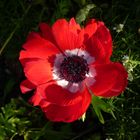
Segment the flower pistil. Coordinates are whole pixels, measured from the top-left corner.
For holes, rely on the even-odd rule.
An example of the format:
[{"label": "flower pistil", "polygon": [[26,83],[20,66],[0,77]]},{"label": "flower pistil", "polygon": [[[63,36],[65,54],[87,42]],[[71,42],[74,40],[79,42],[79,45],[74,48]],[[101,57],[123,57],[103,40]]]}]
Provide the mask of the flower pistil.
[{"label": "flower pistil", "polygon": [[86,74],[88,74],[89,70],[87,62],[84,58],[79,56],[73,55],[74,56],[70,56],[65,58],[64,59],[60,66],[60,78],[62,78],[68,81],[73,83],[77,83],[82,81],[86,78]]}]

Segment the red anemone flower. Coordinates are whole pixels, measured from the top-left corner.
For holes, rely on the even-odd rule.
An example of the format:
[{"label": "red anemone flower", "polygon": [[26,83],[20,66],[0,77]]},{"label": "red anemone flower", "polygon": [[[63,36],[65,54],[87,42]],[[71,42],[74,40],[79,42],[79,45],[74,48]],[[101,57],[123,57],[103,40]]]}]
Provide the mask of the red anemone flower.
[{"label": "red anemone flower", "polygon": [[27,41],[23,45],[23,49],[20,53],[20,61],[23,67],[25,75],[27,79],[21,83],[21,90],[23,94],[29,91],[34,90],[34,95],[30,98],[30,102],[35,106],[40,106],[43,111],[48,119],[52,121],[72,122],[80,118],[86,111],[91,101],[91,94],[90,89],[94,95],[104,97],[110,97],[119,95],[125,88],[127,84],[127,72],[121,64],[117,62],[111,62],[110,57],[112,53],[112,41],[111,36],[109,31],[103,22],[92,19],[83,29],[76,23],[74,17],[68,22],[64,19],[60,19],[55,22],[51,27],[44,23],[39,23],[40,33],[32,32],[28,35]]}]

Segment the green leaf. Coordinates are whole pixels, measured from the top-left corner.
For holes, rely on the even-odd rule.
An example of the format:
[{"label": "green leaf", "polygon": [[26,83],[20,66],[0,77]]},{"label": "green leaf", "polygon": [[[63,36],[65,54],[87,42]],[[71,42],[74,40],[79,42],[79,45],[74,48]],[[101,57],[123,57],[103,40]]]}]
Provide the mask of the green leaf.
[{"label": "green leaf", "polygon": [[97,116],[98,116],[99,121],[103,124],[104,124],[104,119],[102,115],[101,110],[99,108],[93,107]]},{"label": "green leaf", "polygon": [[77,4],[81,5],[85,5],[86,4],[86,0],[74,0]]},{"label": "green leaf", "polygon": [[103,111],[107,113],[110,113],[113,117],[115,120],[116,118],[113,112],[114,108],[112,105],[107,102],[106,102],[101,98],[93,95],[92,100],[92,105],[95,112],[98,117],[100,122],[103,124],[104,124],[104,119],[102,114],[101,111]]},{"label": "green leaf", "polygon": [[96,7],[96,5],[94,4],[89,4],[84,7],[85,8],[79,9],[81,10],[77,13],[76,18],[76,20],[79,24],[86,20],[86,19],[88,15],[90,10]]},{"label": "green leaf", "polygon": [[[18,103],[19,101],[15,99],[11,99],[11,102],[7,104],[3,107],[1,107],[0,120],[0,140],[2,139],[2,137],[5,137],[5,133],[6,135],[6,137],[10,139],[11,137],[11,139],[17,135],[17,134],[19,135],[23,135],[28,131],[28,127],[29,127],[31,123],[29,119],[28,121],[28,118],[24,117],[24,115],[26,111],[24,107],[20,107]],[[6,138],[3,138],[4,139]]]},{"label": "green leaf", "polygon": [[57,5],[57,6],[53,13],[51,18],[51,22],[49,23],[53,24],[57,19],[62,18],[66,18],[68,13],[70,10],[71,5],[71,1],[69,0],[61,0]]}]

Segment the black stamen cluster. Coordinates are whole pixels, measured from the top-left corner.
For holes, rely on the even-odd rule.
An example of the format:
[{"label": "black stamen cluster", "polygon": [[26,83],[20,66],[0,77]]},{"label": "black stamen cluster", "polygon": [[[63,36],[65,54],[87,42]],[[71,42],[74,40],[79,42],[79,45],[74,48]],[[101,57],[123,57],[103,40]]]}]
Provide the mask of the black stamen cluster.
[{"label": "black stamen cluster", "polygon": [[78,55],[72,55],[74,56],[70,56],[65,58],[64,59],[60,67],[60,77],[68,81],[73,83],[77,83],[84,80],[86,77],[86,75],[89,71],[88,65],[86,60],[82,57],[76,56]]}]

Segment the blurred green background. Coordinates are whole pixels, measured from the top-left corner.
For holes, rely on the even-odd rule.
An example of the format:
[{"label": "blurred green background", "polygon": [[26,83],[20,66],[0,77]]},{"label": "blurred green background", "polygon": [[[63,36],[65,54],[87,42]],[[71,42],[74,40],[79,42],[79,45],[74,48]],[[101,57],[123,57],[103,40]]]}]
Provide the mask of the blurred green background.
[{"label": "blurred green background", "polygon": [[[0,140],[139,140],[140,128],[140,86],[140,0],[73,0],[0,0]],[[75,17],[82,27],[89,19],[94,18],[104,21],[106,25],[110,30],[113,38],[113,50],[112,60],[122,62],[127,69],[129,76],[128,81],[128,85],[124,93],[118,97],[109,99],[103,99],[97,98],[96,101],[102,103],[106,108],[107,106],[111,110],[100,108],[101,115],[94,113],[97,108],[90,106],[86,114],[86,118],[83,120],[79,120],[69,124],[65,123],[55,123],[48,121],[38,107],[33,107],[27,102],[30,96],[31,95],[22,95],[19,88],[20,83],[24,78],[22,69],[18,59],[22,44],[25,42],[27,36],[30,31],[38,31],[38,24],[42,21],[46,22],[51,25],[59,18],[64,18],[68,20],[72,17]]]}]

